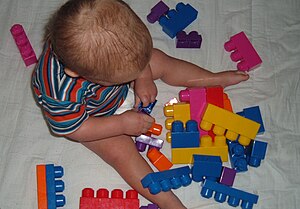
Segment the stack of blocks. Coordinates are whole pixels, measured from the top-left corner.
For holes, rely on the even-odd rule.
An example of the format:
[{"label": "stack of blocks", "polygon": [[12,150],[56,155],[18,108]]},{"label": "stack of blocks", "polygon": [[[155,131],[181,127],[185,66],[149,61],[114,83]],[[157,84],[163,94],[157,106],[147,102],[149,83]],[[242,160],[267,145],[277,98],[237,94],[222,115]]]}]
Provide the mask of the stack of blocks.
[{"label": "stack of blocks", "polygon": [[58,180],[64,175],[63,168],[60,166],[55,166],[52,164],[48,164],[46,165],[36,165],[37,187],[38,205],[38,209],[55,209],[58,207],[63,207],[65,204],[65,198],[62,194],[58,194],[64,191],[64,183],[62,180]]},{"label": "stack of blocks", "polygon": [[181,2],[177,4],[175,9],[168,10],[169,8],[163,1],[159,1],[151,10],[150,14],[147,17],[148,22],[153,23],[158,21],[162,28],[165,33],[172,39],[176,36],[176,48],[201,48],[202,38],[195,30],[187,34],[183,30],[193,22],[197,18],[198,12],[197,10],[193,8],[190,4],[185,4]]},{"label": "stack of blocks", "polygon": [[123,195],[123,191],[119,189],[116,189],[111,192],[111,196],[109,198],[109,191],[106,189],[102,188],[97,191],[96,196],[95,198],[94,194],[94,190],[90,188],[86,188],[82,190],[82,195],[80,199],[80,205],[79,209],[133,209],[139,209],[139,204],[138,193],[134,190],[129,190],[126,192],[126,196],[124,199]]}]

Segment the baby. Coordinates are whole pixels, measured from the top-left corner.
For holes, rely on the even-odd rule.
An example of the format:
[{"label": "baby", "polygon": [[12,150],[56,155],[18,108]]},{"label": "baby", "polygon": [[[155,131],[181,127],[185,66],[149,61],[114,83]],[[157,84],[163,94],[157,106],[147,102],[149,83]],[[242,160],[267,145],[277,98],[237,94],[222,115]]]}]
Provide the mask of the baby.
[{"label": "baby", "polygon": [[220,85],[224,87],[235,84],[248,79],[248,75],[244,73],[235,71],[227,71],[219,73],[213,73],[191,63],[171,57],[159,50],[153,48],[151,36],[146,27],[138,16],[132,11],[128,5],[120,0],[68,0],[55,14],[47,26],[44,49],[32,77],[32,82],[34,93],[52,132],[57,135],[62,136],[81,143],[100,157],[114,168],[124,179],[129,185],[150,201],[157,204],[161,209],[186,208],[172,192],[162,192],[154,196],[148,190],[143,188],[140,181],[145,175],[153,171],[137,150],[131,137],[146,133],[154,121],[152,117],[133,110],[128,110],[121,114],[114,114],[126,98],[129,88],[133,87],[135,94],[135,107],[141,102],[145,106],[156,100],[157,90],[154,80],[159,79],[172,86],[199,87]]}]

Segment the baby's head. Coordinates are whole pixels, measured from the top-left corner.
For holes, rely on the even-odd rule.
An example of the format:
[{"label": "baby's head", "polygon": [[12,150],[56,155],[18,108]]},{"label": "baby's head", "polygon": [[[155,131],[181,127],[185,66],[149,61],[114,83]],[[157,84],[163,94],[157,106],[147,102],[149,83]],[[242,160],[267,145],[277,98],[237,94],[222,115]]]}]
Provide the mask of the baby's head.
[{"label": "baby's head", "polygon": [[51,41],[54,51],[58,57],[64,64],[66,68],[70,70],[69,74],[77,75],[96,83],[120,84],[134,80],[149,62],[152,50],[152,40],[149,31],[137,15],[123,2],[119,0],[70,0],[60,8],[54,16],[48,25],[46,37]]}]

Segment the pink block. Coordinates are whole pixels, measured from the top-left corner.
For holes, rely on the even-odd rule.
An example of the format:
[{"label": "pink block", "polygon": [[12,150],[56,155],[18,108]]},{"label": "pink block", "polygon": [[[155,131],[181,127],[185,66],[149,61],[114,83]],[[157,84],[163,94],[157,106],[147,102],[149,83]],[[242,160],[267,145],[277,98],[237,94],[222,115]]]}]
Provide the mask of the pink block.
[{"label": "pink block", "polygon": [[[182,102],[186,102],[190,103],[190,109],[191,119],[197,121],[197,122],[199,125],[202,119],[202,113],[205,107],[206,103],[206,89],[204,88],[188,88],[184,90],[181,90],[179,93],[179,100]],[[200,129],[201,133],[200,131],[200,136],[207,135],[207,132]]]},{"label": "pink block", "polygon": [[24,61],[26,66],[27,67],[31,65],[36,63],[37,61],[36,55],[26,34],[21,24],[16,24],[12,26],[10,30],[12,35]]},{"label": "pink block", "polygon": [[225,50],[229,52],[233,51],[230,56],[233,62],[238,62],[237,66],[238,70],[245,71],[249,71],[255,68],[260,65],[262,61],[258,54],[244,32],[241,32],[231,37],[229,41],[224,44],[224,46]]}]

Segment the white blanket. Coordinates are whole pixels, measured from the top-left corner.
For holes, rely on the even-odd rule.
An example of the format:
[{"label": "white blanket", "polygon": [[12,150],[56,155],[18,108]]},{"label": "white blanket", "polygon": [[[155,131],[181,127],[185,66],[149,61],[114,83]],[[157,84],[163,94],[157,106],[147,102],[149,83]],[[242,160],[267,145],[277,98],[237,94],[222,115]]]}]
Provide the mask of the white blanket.
[{"label": "white blanket", "polygon": [[[238,174],[235,180],[234,187],[259,195],[259,202],[253,208],[277,208],[294,209],[299,208],[300,202],[300,103],[300,0],[228,0],[224,1],[210,0],[198,0],[182,1],[190,4],[199,11],[198,17],[185,31],[197,30],[202,36],[203,40],[201,49],[175,49],[175,42],[164,33],[158,23],[151,24],[146,21],[146,16],[158,0],[125,0],[147,25],[152,34],[155,46],[169,54],[192,62],[215,72],[236,68],[236,64],[230,60],[229,53],[224,51],[223,44],[231,36],[241,31],[246,33],[263,60],[263,64],[255,70],[250,72],[250,79],[246,82],[225,89],[231,100],[235,112],[247,107],[259,105],[267,132],[256,138],[269,143],[266,158],[259,168],[249,168],[248,172]],[[0,165],[0,209],[30,209],[37,208],[37,192],[35,169],[36,165],[53,163],[64,167],[65,173],[63,179],[66,185],[64,193],[67,199],[66,209],[78,209],[82,188],[91,187],[95,189],[103,187],[110,189],[119,188],[126,190],[130,188],[110,166],[106,164],[94,154],[79,144],[51,135],[41,113],[33,98],[30,82],[33,66],[26,68],[9,31],[13,24],[18,23],[23,25],[37,55],[41,54],[43,28],[49,17],[64,1],[54,0],[0,0]],[[200,185],[194,182],[188,187],[174,191],[189,209],[230,208],[226,203],[220,204],[211,199],[207,200],[200,196]],[[157,81],[159,92],[153,114],[159,124],[164,124],[163,105],[171,98],[178,97],[178,92],[183,88],[174,88]],[[170,158],[170,146],[167,142],[161,151]],[[132,105],[133,99],[131,94],[123,107],[128,108]],[[165,0],[171,9],[180,1]],[[141,206],[149,203],[141,197]],[[166,131],[162,135],[163,139]]]}]

